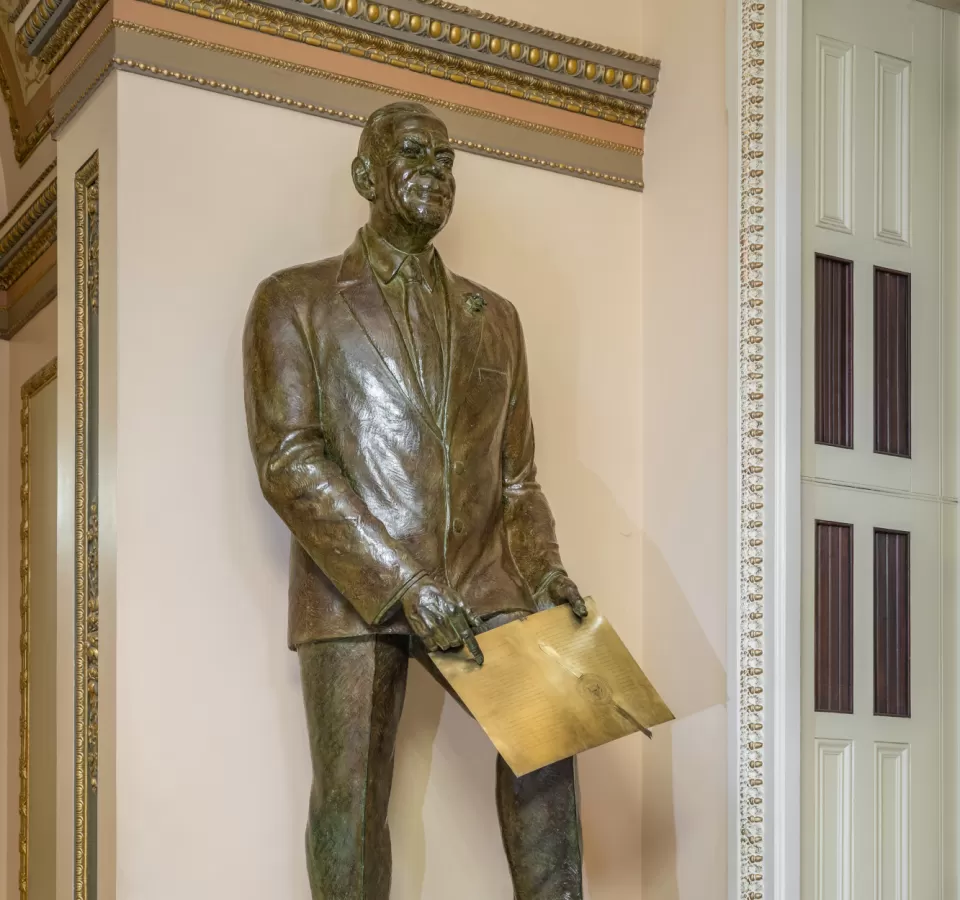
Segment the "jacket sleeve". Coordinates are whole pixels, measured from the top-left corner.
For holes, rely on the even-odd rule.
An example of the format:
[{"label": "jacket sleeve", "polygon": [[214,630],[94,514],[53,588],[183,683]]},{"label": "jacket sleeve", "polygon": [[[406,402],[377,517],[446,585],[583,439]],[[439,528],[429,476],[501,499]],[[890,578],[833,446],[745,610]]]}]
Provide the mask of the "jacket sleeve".
[{"label": "jacket sleeve", "polygon": [[538,482],[534,458],[535,442],[530,406],[526,353],[521,324],[515,309],[511,307],[518,350],[511,388],[502,452],[504,519],[510,548],[521,574],[534,594],[539,593],[557,576],[565,574],[561,560],[555,530],[555,522],[545,496]]},{"label": "jacket sleeve", "polygon": [[321,388],[302,320],[277,279],[270,277],[257,288],[246,322],[243,341],[246,418],[249,438],[263,494],[313,560],[368,624],[380,624],[397,609],[405,592],[424,574],[414,559],[390,537],[382,523],[370,513],[337,464],[327,457],[320,417]]}]

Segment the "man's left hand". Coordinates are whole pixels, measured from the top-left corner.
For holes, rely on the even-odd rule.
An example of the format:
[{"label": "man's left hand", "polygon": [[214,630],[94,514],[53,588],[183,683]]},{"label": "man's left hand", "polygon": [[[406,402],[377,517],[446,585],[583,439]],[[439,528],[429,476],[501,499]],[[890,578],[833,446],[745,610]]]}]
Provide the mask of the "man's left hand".
[{"label": "man's left hand", "polygon": [[585,618],[588,612],[585,602],[573,580],[562,574],[549,582],[545,589],[545,593],[553,605],[568,604],[578,618]]}]

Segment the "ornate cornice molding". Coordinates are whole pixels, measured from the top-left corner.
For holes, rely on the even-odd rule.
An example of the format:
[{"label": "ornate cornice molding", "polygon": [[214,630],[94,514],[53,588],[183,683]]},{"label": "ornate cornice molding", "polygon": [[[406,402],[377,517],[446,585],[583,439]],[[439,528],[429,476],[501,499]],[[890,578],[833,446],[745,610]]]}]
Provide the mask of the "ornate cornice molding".
[{"label": "ornate cornice molding", "polygon": [[[625,73],[577,58],[560,56],[565,72],[553,74],[548,64],[549,56],[539,49],[516,43],[521,57],[509,64],[510,45],[487,34],[482,34],[483,47],[475,51],[468,47],[474,32],[436,20],[429,20],[441,26],[429,47],[421,42],[431,32],[426,17],[401,13],[397,27],[388,34],[369,31],[355,24],[360,21],[361,0],[319,0],[312,6],[300,0],[288,0],[304,11],[295,12],[246,0],[140,0],[158,6],[279,37],[470,86],[631,127],[644,127],[656,82],[644,75],[650,85],[647,94],[641,92],[640,76],[627,72],[634,81],[631,89],[603,86],[585,76],[590,66],[599,72],[614,71],[622,82]],[[387,28],[381,24],[393,7],[364,2],[364,17],[377,17],[367,25]],[[536,66],[525,60],[533,48],[542,54]],[[479,55],[489,50],[494,40],[501,41],[500,53]],[[344,22],[331,20],[329,16],[343,12]],[[411,22],[419,18],[418,30],[413,32]],[[337,4],[337,8],[327,9],[327,4]],[[347,8],[359,11],[351,16]]]},{"label": "ornate cornice molding", "polygon": [[[55,261],[51,260],[42,269],[35,266],[56,243],[57,219],[56,211],[57,186],[54,164],[47,167],[12,208],[10,213],[0,222],[0,292],[17,288],[8,297],[8,306],[0,306],[0,339],[9,339],[56,296],[55,283]],[[17,284],[29,272],[30,276],[23,286]]]},{"label": "ornate cornice molding", "polygon": [[38,181],[33,185],[14,211],[15,219],[9,216],[0,223],[0,227],[7,226],[0,236],[0,290],[9,290],[40,258],[56,241],[56,208],[57,186],[55,177],[26,208],[22,210],[22,205],[53,171],[49,166]]},{"label": "ornate cornice molding", "polygon": [[585,50],[617,57],[641,66],[649,66],[659,68],[661,64],[659,60],[635,54],[593,42],[550,31],[491,13],[482,11],[441,0],[415,0],[420,4],[437,8],[447,12],[459,13],[499,27],[515,29],[529,33],[537,37],[560,42]]},{"label": "ornate cornice molding", "polygon": [[16,221],[11,227],[0,236],[0,271],[2,271],[2,261],[30,230],[56,203],[57,189],[56,179],[54,180]]},{"label": "ornate cornice molding", "polygon": [[38,146],[50,129],[53,123],[52,112],[48,110],[31,130],[24,135],[17,113],[10,84],[2,64],[0,64],[0,92],[7,107],[9,124],[14,147],[15,158],[18,164],[22,166]]},{"label": "ornate cornice molding", "polygon": [[[371,84],[358,79],[214,43],[143,25],[139,23],[115,20],[87,51],[76,68],[80,68],[96,51],[113,30],[151,35],[192,47],[210,50],[237,58],[255,62],[284,71],[314,76],[347,86],[371,88]],[[444,109],[513,126],[567,140],[572,140],[592,146],[640,157],[644,151],[637,147],[553,128],[513,117],[481,110],[423,94],[401,90],[381,84],[375,86],[378,91],[393,97],[413,100]],[[328,112],[338,118],[345,118],[362,124],[366,118],[362,116],[353,116],[346,112],[329,109]],[[114,57],[113,62],[118,65],[134,66],[135,62]],[[167,70],[163,74],[176,77]]]},{"label": "ornate cornice molding", "polygon": [[0,260],[0,289],[7,290],[15,284],[40,258],[48,250],[56,244],[57,224],[55,208],[44,222],[5,259]]},{"label": "ornate cornice molding", "polygon": [[[579,86],[614,96],[625,96],[649,107],[659,73],[660,62],[598,45],[450,3],[425,2],[421,0],[394,0],[389,5],[363,0],[292,0],[292,6],[318,18],[322,17],[349,27],[407,41],[467,59],[481,59],[538,77]],[[283,6],[291,0],[273,0],[272,5]]]},{"label": "ornate cornice molding", "polygon": [[56,162],[54,161],[46,167],[32,184],[27,188],[16,202],[10,206],[10,212],[0,220],[0,229],[4,229],[7,225],[20,211],[24,205],[34,193],[47,179],[56,168]]},{"label": "ornate cornice molding", "polygon": [[[564,137],[631,154],[640,154],[643,139],[602,130],[611,126],[644,129],[659,79],[659,61],[441,0],[393,0],[389,4],[354,0],[123,0],[108,7],[107,0],[36,0],[32,6],[19,4],[15,39],[39,64],[41,79],[51,78],[52,90],[47,110],[31,108],[26,133],[18,119],[18,85],[11,85],[0,70],[0,91],[7,102],[18,162],[22,164],[53,127],[59,127],[65,117],[57,99],[86,60],[123,18],[152,23],[167,15],[166,36],[177,34],[189,44],[196,36],[228,26],[270,37],[390,67],[378,78],[373,68],[363,85],[399,88],[437,105],[467,110],[549,135],[556,110],[595,120],[596,125],[561,125],[552,131]],[[195,75],[198,85],[323,114],[336,106],[280,91],[272,78],[261,83],[241,83],[217,71],[216,88],[206,84],[207,75],[186,70],[179,56],[145,58],[125,52],[115,52],[110,66],[136,68],[146,74],[190,82]],[[463,146],[503,158],[637,188],[641,180],[614,163],[605,175],[603,166],[582,165],[583,160],[551,159],[550,146],[518,147],[468,137]],[[271,40],[259,55],[266,65],[278,68],[295,59],[303,70],[314,66],[304,51]],[[329,70],[330,76],[356,71],[356,66],[317,52],[314,71]],[[223,28],[224,39],[205,42],[235,56],[250,38],[230,35]],[[69,53],[88,28],[96,28],[98,36],[79,62]],[[522,108],[506,108],[517,100],[537,105],[526,120]],[[346,102],[339,108],[345,115],[369,113]],[[73,70],[65,77],[56,68],[64,61]],[[448,82],[448,86],[431,88],[432,79]],[[204,21],[200,26],[170,13]],[[487,93],[471,102],[474,89]],[[424,85],[419,90],[411,80],[411,74]],[[143,4],[142,15],[132,9]]]},{"label": "ornate cornice molding", "polygon": [[[107,3],[107,0],[68,0],[56,7],[61,16],[59,24],[42,29],[32,41],[23,38],[31,55],[36,55],[47,70],[52,70],[65,56]],[[45,0],[45,2],[56,2],[56,0]]]}]

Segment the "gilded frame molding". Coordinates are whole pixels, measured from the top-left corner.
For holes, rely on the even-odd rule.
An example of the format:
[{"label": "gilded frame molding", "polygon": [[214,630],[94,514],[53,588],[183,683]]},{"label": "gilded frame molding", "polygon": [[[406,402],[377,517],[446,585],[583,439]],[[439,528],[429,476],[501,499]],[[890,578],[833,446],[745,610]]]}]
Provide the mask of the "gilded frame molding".
[{"label": "gilded frame molding", "polygon": [[739,192],[737,238],[739,248],[737,342],[737,506],[736,665],[735,732],[736,760],[735,885],[739,900],[764,900],[769,896],[766,889],[765,842],[768,814],[765,783],[766,752],[765,671],[767,662],[764,636],[766,613],[766,475],[768,448],[765,433],[766,340],[765,335],[766,299],[765,208],[768,200],[765,176],[766,138],[765,124],[768,4],[763,0],[739,0],[739,75],[738,96]]},{"label": "gilded frame molding", "polygon": [[95,153],[75,175],[76,252],[75,259],[75,478],[75,843],[75,900],[87,900],[97,895],[88,859],[91,837],[90,828],[97,787],[98,627],[98,563],[97,470],[96,436],[97,428],[97,316],[99,293],[99,153]]},{"label": "gilded frame molding", "polygon": [[19,772],[19,840],[19,868],[18,883],[20,900],[28,900],[29,872],[29,807],[30,695],[29,691],[30,639],[30,549],[29,545],[30,523],[30,401],[57,377],[57,360],[53,358],[21,386],[21,452],[20,456],[21,474],[20,503],[21,507],[20,542],[21,551],[20,570],[21,587],[20,606],[21,628],[19,643],[21,663],[19,686],[21,709],[19,723],[20,743]]}]

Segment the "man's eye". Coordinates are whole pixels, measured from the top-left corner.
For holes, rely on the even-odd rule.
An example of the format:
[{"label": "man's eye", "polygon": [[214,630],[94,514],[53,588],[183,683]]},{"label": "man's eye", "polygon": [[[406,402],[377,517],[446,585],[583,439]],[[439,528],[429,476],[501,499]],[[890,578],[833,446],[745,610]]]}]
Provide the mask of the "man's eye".
[{"label": "man's eye", "polygon": [[452,154],[440,154],[437,158],[440,165],[446,168],[452,168],[454,162],[454,158]]},{"label": "man's eye", "polygon": [[403,155],[409,158],[415,158],[422,154],[422,149],[420,145],[412,143],[407,143],[402,146]]}]

